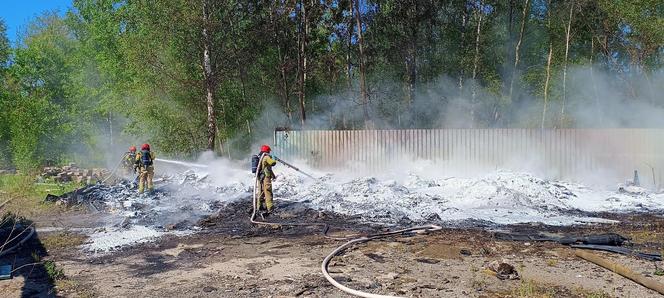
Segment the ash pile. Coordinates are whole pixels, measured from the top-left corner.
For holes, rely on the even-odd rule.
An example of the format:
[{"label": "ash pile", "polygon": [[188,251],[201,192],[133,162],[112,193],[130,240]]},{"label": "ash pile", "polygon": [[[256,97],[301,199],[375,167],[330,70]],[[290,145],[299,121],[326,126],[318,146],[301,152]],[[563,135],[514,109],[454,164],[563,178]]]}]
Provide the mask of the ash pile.
[{"label": "ash pile", "polygon": [[224,202],[229,202],[250,196],[252,189],[243,184],[233,183],[223,186],[216,186],[208,180],[208,174],[191,171],[187,171],[182,173],[162,175],[154,179],[155,190],[150,193],[139,194],[134,181],[125,181],[112,185],[99,184],[89,185],[61,196],[47,196],[46,200],[69,206],[83,206],[93,212],[102,212],[115,215],[116,222],[112,226],[124,228],[128,228],[133,225],[138,225],[152,228],[163,231],[168,230],[184,230],[194,228],[197,221],[217,211]]},{"label": "ash pile", "polygon": [[330,174],[309,183],[291,175],[285,175],[274,185],[276,197],[282,200],[297,201],[318,210],[362,217],[365,222],[379,222],[384,224],[407,225],[418,223],[435,223],[454,226],[459,225],[505,225],[536,222],[551,225],[571,225],[614,221],[596,217],[600,213],[660,213],[664,208],[664,194],[631,185],[620,185],[612,189],[593,188],[575,183],[542,179],[527,173],[499,171],[478,177],[466,178],[459,177],[429,178],[413,173],[392,177],[346,177]]}]

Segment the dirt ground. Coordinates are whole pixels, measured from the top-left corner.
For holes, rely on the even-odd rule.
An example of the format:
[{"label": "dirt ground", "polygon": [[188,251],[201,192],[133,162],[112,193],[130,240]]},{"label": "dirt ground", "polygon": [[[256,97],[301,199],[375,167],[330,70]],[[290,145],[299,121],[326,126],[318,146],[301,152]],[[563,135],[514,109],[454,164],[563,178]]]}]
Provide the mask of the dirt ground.
[{"label": "dirt ground", "polygon": [[[96,297],[350,297],[326,282],[321,272],[321,262],[326,255],[345,242],[323,238],[318,227],[276,227],[251,225],[245,213],[229,210],[202,222],[203,231],[189,236],[169,236],[107,255],[86,255],[76,246],[50,249],[43,255],[61,268],[66,278],[51,283],[42,271],[35,275],[24,272],[10,281],[0,281],[0,291],[3,297],[40,296]],[[496,240],[490,230],[467,228],[449,228],[423,235],[400,236],[356,245],[331,261],[330,272],[335,279],[352,288],[368,292],[413,297],[661,297],[657,293],[598,266],[575,257],[571,248],[552,242],[518,242]],[[582,234],[608,232],[616,232],[633,239],[635,249],[660,253],[664,247],[664,217],[603,215],[621,220],[621,224],[599,224],[590,226],[561,228],[532,225],[499,227],[503,230]],[[664,284],[664,276],[655,275],[656,269],[664,267],[664,263],[645,261],[629,256],[598,252],[605,258],[624,265]],[[337,235],[377,232],[379,228],[359,225],[313,211],[306,214],[307,220],[329,221],[334,228],[331,233]],[[520,280],[500,280],[484,269],[493,260],[504,261],[514,266],[521,276]],[[278,221],[293,221],[293,216],[284,211]],[[40,239],[48,239],[49,233],[40,233]]]}]

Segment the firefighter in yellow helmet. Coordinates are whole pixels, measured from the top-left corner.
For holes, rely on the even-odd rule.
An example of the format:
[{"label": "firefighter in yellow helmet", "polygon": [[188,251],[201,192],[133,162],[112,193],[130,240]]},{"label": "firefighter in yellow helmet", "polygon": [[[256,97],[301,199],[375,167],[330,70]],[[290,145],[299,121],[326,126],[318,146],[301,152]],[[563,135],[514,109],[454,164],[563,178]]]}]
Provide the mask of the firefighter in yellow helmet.
[{"label": "firefighter in yellow helmet", "polygon": [[273,209],[273,201],[272,180],[277,178],[272,169],[272,167],[276,165],[276,160],[270,155],[271,149],[268,145],[263,145],[261,148],[259,165],[257,170],[258,174],[257,187],[261,189],[260,194],[256,202],[257,206],[255,206],[256,210],[260,210],[262,201],[264,201],[267,214],[261,214],[264,216],[271,213]]},{"label": "firefighter in yellow helmet", "polygon": [[135,162],[135,166],[139,172],[139,181],[138,192],[142,194],[146,186],[150,193],[153,189],[154,165],[155,154],[150,151],[150,144],[143,144],[141,147],[141,151],[137,153]]},{"label": "firefighter in yellow helmet", "polygon": [[136,157],[137,152],[136,154],[137,149],[135,146],[131,146],[130,148],[129,146],[129,151],[125,153],[123,157],[122,164],[123,169],[126,176],[129,176],[131,173],[136,171],[135,163]]}]

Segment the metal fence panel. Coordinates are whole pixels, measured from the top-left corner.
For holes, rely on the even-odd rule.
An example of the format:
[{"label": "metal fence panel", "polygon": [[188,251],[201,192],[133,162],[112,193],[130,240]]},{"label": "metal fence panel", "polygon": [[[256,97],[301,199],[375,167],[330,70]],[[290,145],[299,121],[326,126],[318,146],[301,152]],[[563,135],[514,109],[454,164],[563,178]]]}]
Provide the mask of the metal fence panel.
[{"label": "metal fence panel", "polygon": [[275,148],[284,158],[304,160],[311,166],[327,170],[344,169],[357,170],[364,169],[379,170],[401,160],[429,160],[444,171],[464,169],[469,170],[493,170],[498,169],[538,171],[552,178],[574,178],[593,176],[600,178],[621,179],[631,178],[635,169],[639,171],[642,183],[657,186],[662,185],[661,176],[664,172],[664,129],[440,129],[410,129],[406,130],[331,130],[275,131]]}]

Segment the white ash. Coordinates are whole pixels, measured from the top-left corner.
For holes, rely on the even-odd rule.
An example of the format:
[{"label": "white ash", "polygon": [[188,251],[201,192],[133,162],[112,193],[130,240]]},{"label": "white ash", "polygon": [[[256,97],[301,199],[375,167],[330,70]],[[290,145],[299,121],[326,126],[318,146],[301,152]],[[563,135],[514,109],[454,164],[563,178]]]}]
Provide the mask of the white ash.
[{"label": "white ash", "polygon": [[368,221],[388,223],[397,223],[405,220],[416,222],[450,222],[468,220],[478,220],[502,224],[537,222],[553,225],[566,225],[602,221],[606,220],[579,215],[580,211],[591,212],[651,212],[664,210],[664,195],[651,193],[644,189],[626,188],[621,186],[620,191],[608,191],[596,190],[577,184],[539,179],[529,174],[499,171],[477,178],[454,178],[426,179],[414,174],[409,175],[400,182],[396,180],[367,177],[348,179],[329,174],[315,181],[308,181],[294,174],[285,175],[275,182],[275,194],[278,199],[301,202],[315,209],[350,215],[360,215]]},{"label": "white ash", "polygon": [[[317,173],[320,178],[313,180],[282,167],[276,169],[279,178],[273,183],[277,207],[280,201],[294,202],[319,211],[330,211],[345,215],[359,216],[368,222],[397,224],[432,222],[441,224],[469,221],[500,224],[539,222],[550,225],[584,224],[609,220],[590,218],[582,212],[660,212],[664,209],[664,195],[633,186],[618,186],[614,190],[597,190],[579,184],[540,179],[528,173],[497,171],[476,178],[438,177],[438,178],[426,178],[416,173],[380,177],[350,177],[344,174]],[[216,172],[197,172],[192,170],[155,179],[157,191],[152,195],[138,195],[136,190],[124,185],[92,189],[89,196],[103,203],[102,211],[118,215],[119,221],[108,225],[121,237],[124,231],[137,237],[127,236],[123,240],[108,240],[108,243],[129,244],[159,236],[175,228],[189,230],[200,218],[215,213],[220,206],[237,200],[245,200],[249,208],[255,177],[240,166],[226,164],[209,168]],[[106,236],[92,237],[87,250],[106,250],[106,239],[114,239],[109,231]]]},{"label": "white ash", "polygon": [[148,242],[162,235],[164,233],[148,227],[136,225],[126,229],[109,227],[101,229],[92,233],[86,243],[82,247],[85,251],[97,254],[104,253],[119,249],[125,246]]}]

